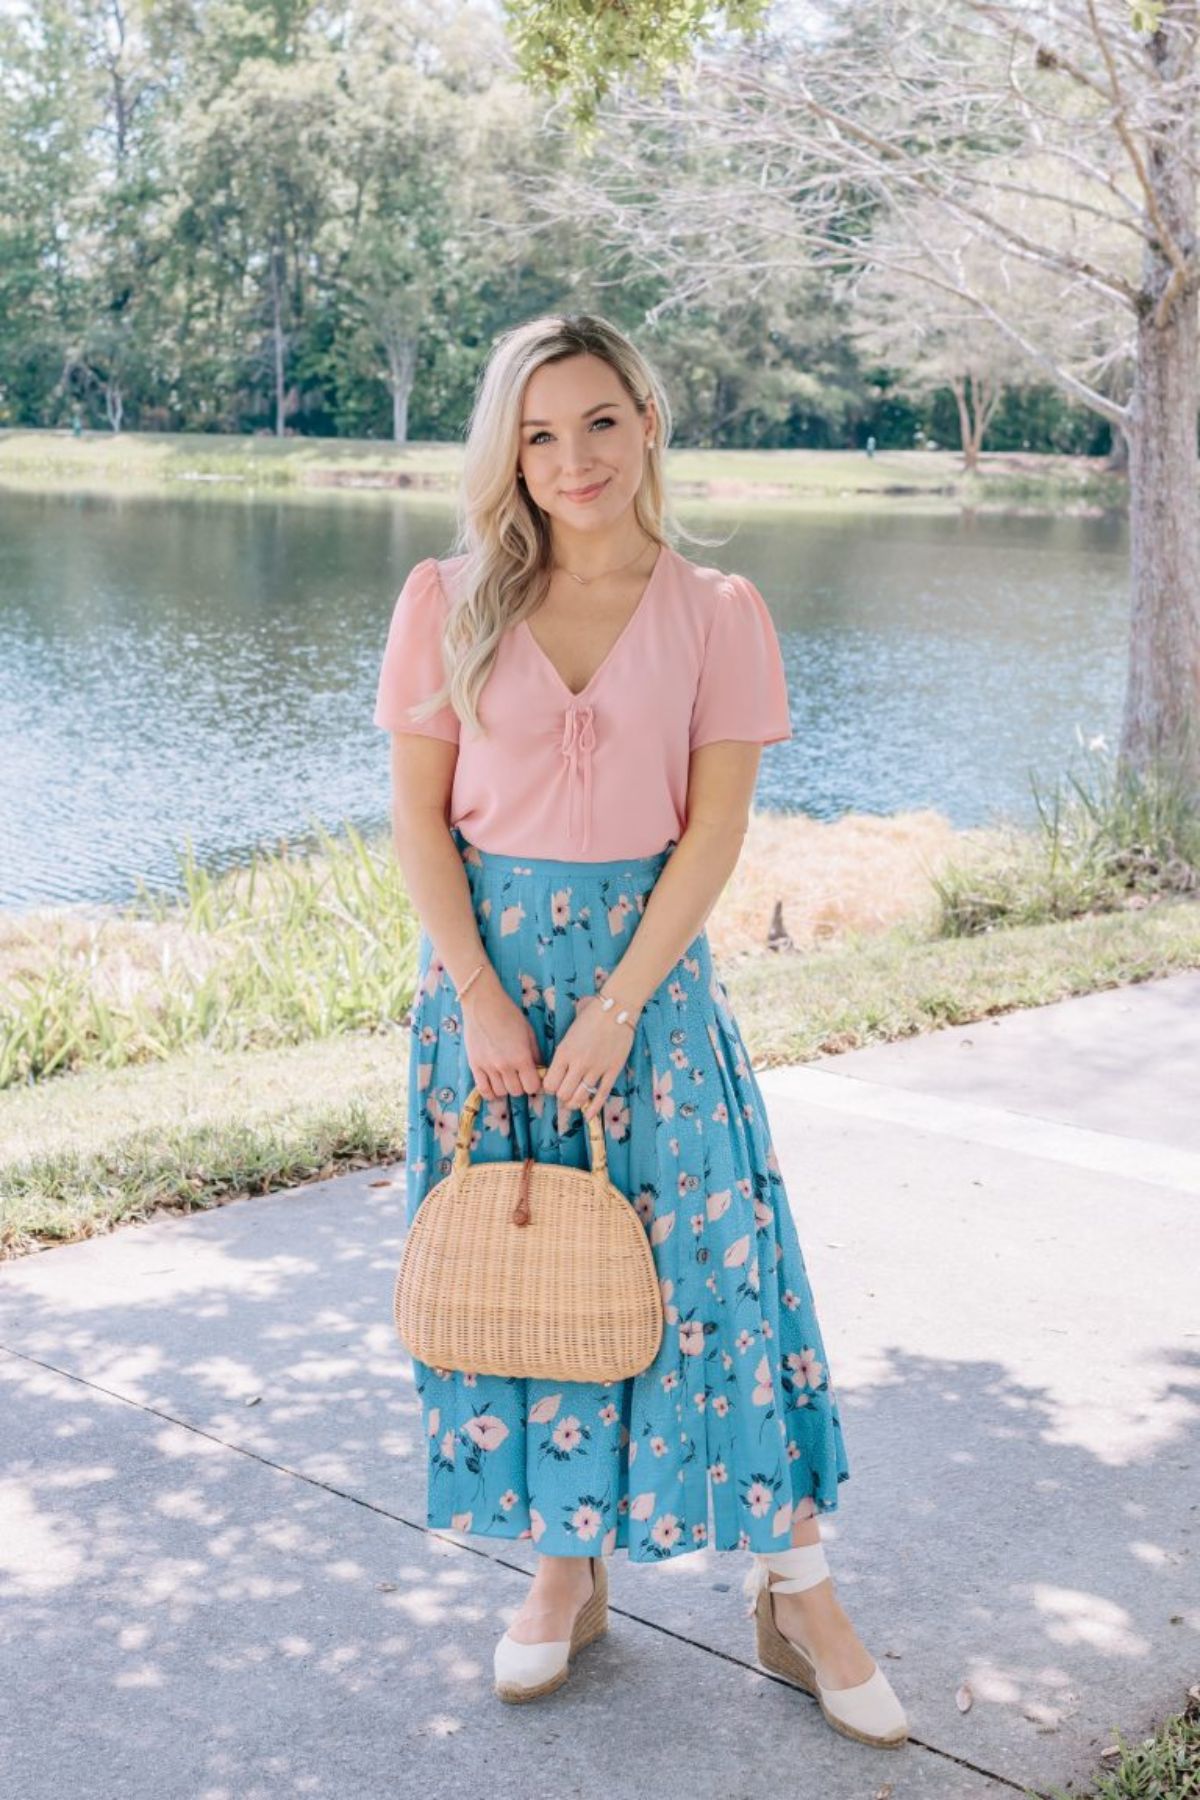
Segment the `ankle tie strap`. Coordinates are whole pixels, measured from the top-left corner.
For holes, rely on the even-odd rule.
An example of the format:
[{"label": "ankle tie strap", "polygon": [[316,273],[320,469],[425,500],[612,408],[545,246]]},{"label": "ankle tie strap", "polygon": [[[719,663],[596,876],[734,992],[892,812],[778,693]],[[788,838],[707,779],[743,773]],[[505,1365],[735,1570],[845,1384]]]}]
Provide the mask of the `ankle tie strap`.
[{"label": "ankle tie strap", "polygon": [[[756,1560],[762,1569],[762,1581],[769,1583],[771,1591],[784,1593],[804,1591],[829,1577],[830,1573],[822,1542],[795,1546],[765,1555],[756,1553]],[[782,1580],[770,1579],[776,1575],[784,1576]]]}]

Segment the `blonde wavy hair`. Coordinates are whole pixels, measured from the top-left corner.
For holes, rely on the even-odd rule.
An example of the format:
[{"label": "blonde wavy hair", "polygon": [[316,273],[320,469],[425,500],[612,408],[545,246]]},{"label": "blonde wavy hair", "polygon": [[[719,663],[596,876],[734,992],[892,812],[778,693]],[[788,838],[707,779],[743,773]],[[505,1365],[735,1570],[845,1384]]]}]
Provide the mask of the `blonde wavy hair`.
[{"label": "blonde wavy hair", "polygon": [[548,587],[553,544],[547,519],[517,478],[521,405],[527,380],[541,365],[587,353],[609,363],[642,417],[653,397],[657,427],[646,448],[642,480],[634,497],[635,518],[647,535],[662,546],[668,542],[663,457],[670,436],[670,410],[663,385],[649,362],[625,335],[603,318],[588,314],[538,316],[498,335],[480,377],[469,422],[458,502],[458,522],[452,554],[466,554],[450,602],[442,640],[443,664],[449,675],[439,692],[411,709],[414,720],[423,719],[448,701],[462,722],[483,734],[477,702],[507,629],[536,608]]}]

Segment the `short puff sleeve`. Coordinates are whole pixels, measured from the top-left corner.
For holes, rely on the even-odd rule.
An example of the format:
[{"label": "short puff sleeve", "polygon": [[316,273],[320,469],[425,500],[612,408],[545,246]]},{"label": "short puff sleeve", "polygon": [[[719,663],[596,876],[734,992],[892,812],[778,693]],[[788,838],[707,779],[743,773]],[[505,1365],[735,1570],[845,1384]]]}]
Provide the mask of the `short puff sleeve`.
[{"label": "short puff sleeve", "polygon": [[418,562],[410,572],[395,603],[379,675],[373,723],[387,730],[433,736],[457,742],[460,734],[460,719],[449,703],[420,721],[410,719],[406,709],[434,694],[446,682],[441,652],[441,634],[445,617],[445,600],[435,557]]},{"label": "short puff sleeve", "polygon": [[792,737],[786,676],[776,630],[764,598],[748,578],[731,574],[720,584],[713,621],[706,640],[703,662],[691,717],[689,748],[724,739],[772,743]]}]

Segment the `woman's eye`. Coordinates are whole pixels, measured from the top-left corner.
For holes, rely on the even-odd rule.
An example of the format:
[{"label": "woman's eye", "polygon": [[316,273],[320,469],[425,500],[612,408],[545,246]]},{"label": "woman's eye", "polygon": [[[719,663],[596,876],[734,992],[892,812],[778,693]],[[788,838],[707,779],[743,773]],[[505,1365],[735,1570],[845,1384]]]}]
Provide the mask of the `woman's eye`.
[{"label": "woman's eye", "polygon": [[[602,416],[592,421],[592,425],[615,425],[616,421],[610,416]],[[546,431],[538,431],[528,440],[531,447],[537,445],[540,439],[548,435]]]}]

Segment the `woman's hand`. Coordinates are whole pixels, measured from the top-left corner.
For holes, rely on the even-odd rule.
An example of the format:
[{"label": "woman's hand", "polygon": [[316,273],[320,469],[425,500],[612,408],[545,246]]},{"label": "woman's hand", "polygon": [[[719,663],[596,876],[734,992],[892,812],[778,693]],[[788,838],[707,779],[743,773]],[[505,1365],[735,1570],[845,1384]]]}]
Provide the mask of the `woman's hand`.
[{"label": "woman's hand", "polygon": [[[601,1006],[595,994],[582,996],[577,1003],[575,1017],[556,1047],[542,1084],[545,1091],[556,1093],[562,1106],[579,1108],[587,1120],[602,1112],[617,1075],[629,1057],[633,1036],[628,1024],[618,1023],[610,1010]],[[595,1094],[590,1093],[587,1083],[597,1088]]]},{"label": "woman's hand", "polygon": [[485,970],[462,1000],[464,1046],[475,1084],[486,1099],[495,1100],[505,1095],[536,1094],[541,1090],[537,1069],[543,1058],[531,1021],[502,986],[494,970]]}]

